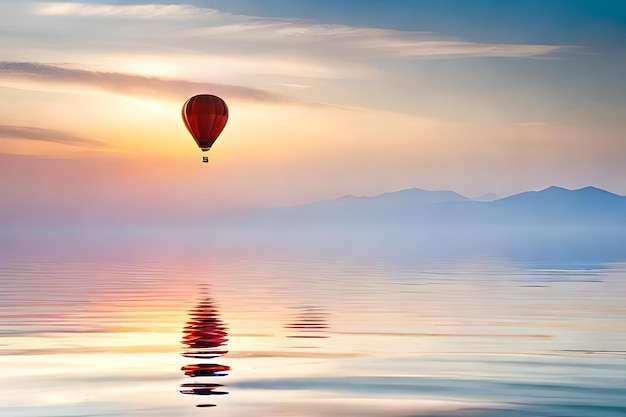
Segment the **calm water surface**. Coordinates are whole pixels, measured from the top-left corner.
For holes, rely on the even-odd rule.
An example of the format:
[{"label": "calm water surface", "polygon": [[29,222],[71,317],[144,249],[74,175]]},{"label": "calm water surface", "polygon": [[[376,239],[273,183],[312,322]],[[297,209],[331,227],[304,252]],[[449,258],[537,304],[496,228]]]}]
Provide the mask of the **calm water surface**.
[{"label": "calm water surface", "polygon": [[0,267],[0,415],[9,417],[134,416],[451,416],[626,416],[626,263],[619,261],[594,263],[560,262],[557,266],[486,256],[445,257],[401,262],[397,259],[261,255],[247,249],[246,253],[175,255],[133,249],[117,255],[95,252],[87,256],[41,255],[13,252],[2,256]]}]

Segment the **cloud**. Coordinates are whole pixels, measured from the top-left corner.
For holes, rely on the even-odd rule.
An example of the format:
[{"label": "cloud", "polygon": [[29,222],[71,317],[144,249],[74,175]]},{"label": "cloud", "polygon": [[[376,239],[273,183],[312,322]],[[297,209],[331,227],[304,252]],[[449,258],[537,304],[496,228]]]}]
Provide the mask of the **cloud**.
[{"label": "cloud", "polygon": [[315,45],[321,43],[328,46],[349,51],[374,51],[389,56],[408,58],[429,58],[496,57],[527,57],[549,55],[555,53],[573,51],[575,47],[563,45],[479,43],[450,38],[446,38],[427,32],[403,31],[387,29],[354,27],[345,25],[326,25],[309,23],[299,20],[247,18],[239,23],[220,25],[198,29],[194,34],[206,36],[219,36],[226,39],[245,39],[258,42],[265,41]]},{"label": "cloud", "polygon": [[490,44],[470,42],[451,39],[439,39],[427,34],[408,33],[400,34],[395,31],[385,30],[372,30],[364,36],[351,40],[352,44],[356,47],[383,51],[392,55],[409,58],[450,58],[473,57],[529,57],[546,55],[568,51],[575,49],[569,46],[555,45],[511,44]]},{"label": "cloud", "polygon": [[262,90],[240,86],[166,79],[121,73],[91,71],[33,62],[6,62],[0,61],[0,75],[8,75],[19,78],[50,83],[59,83],[79,85],[115,93],[138,96],[145,96],[179,100],[206,90],[225,97],[274,102],[294,102],[290,98]]},{"label": "cloud", "polygon": [[[51,16],[72,16],[90,18],[121,18],[143,20],[184,20],[185,26],[179,28],[188,38],[219,39],[222,44],[244,42],[259,45],[265,44],[269,47],[290,47],[301,50],[305,47],[308,54],[313,52],[337,55],[373,52],[391,57],[432,59],[438,58],[489,57],[532,57],[571,51],[574,47],[562,45],[487,43],[473,42],[440,36],[432,33],[352,26],[339,24],[320,24],[302,19],[284,18],[270,18],[231,14],[212,9],[185,5],[113,5],[78,3],[51,3],[39,6],[37,14]],[[195,45],[199,48],[206,50],[207,46]]]},{"label": "cloud", "polygon": [[90,148],[104,148],[109,146],[105,143],[100,141],[80,137],[66,132],[50,129],[20,126],[0,125],[0,139],[12,139],[29,140],[42,141],[67,145]]},{"label": "cloud", "polygon": [[98,4],[76,3],[61,2],[57,3],[43,4],[37,8],[37,14],[52,16],[88,16],[141,18],[145,19],[152,18],[164,18],[168,19],[185,17],[203,15],[208,15],[217,13],[215,9],[199,8],[189,5],[176,5],[172,4],[166,5],[151,4],[141,5],[118,5]]}]

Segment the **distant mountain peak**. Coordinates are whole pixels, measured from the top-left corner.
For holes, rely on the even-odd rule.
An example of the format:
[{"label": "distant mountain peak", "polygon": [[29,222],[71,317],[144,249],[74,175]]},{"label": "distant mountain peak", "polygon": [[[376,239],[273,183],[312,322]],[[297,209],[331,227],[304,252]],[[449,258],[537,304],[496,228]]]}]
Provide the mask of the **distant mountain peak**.
[{"label": "distant mountain peak", "polygon": [[551,186],[535,193],[557,193],[580,194],[592,194],[597,196],[602,195],[609,196],[607,195],[621,196],[593,186],[588,186],[577,189],[569,189],[557,186]]},{"label": "distant mountain peak", "polygon": [[417,195],[419,194],[424,195],[439,195],[441,196],[446,195],[457,198],[461,197],[461,198],[465,199],[467,198],[453,191],[449,190],[427,190],[419,188],[414,187],[414,188],[403,189],[398,191],[386,192],[382,194],[375,196],[376,197],[386,196],[391,195],[408,195],[412,194]]},{"label": "distant mountain peak", "polygon": [[584,192],[588,193],[601,194],[619,196],[621,195],[619,195],[594,186],[587,186],[582,188],[574,190],[572,191],[579,192]]},{"label": "distant mountain peak", "polygon": [[564,192],[573,191],[562,187],[556,186],[551,186],[537,192]]},{"label": "distant mountain peak", "polygon": [[364,196],[346,195],[333,199],[320,201],[310,204],[328,206],[335,204],[339,204],[343,206],[363,205],[394,206],[413,207],[434,204],[469,200],[468,198],[453,191],[445,190],[440,190],[434,191],[417,188],[410,188],[396,191],[386,192],[381,194],[370,196]]}]

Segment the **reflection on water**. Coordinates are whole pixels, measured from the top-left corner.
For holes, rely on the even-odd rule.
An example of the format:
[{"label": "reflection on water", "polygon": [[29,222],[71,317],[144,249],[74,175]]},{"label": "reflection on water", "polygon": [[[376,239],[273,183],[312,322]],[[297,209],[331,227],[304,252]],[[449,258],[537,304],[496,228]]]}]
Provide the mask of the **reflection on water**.
[{"label": "reflection on water", "polygon": [[311,306],[298,307],[298,311],[289,323],[284,327],[291,331],[286,337],[295,338],[301,338],[305,339],[310,338],[327,338],[328,334],[327,331],[329,327],[327,321],[327,312],[322,308]]},{"label": "reflection on water", "polygon": [[[626,256],[595,258],[594,251],[572,260],[567,245],[556,259],[542,253],[549,261],[534,262],[534,253],[508,247],[520,258],[487,256],[481,251],[431,257],[412,246],[396,244],[388,257],[365,257],[361,251],[348,257],[348,245],[341,256],[318,258],[250,252],[225,255],[208,251],[174,256],[169,247],[155,255],[142,246],[108,256],[104,249],[85,256],[51,255],[0,252],[0,417],[104,416],[111,417],[205,417],[208,406],[216,417],[244,417],[252,414],[309,417],[422,417],[556,417],[618,417],[626,415],[626,308]],[[612,254],[625,250],[612,246]]]},{"label": "reflection on water", "polygon": [[[182,344],[187,348],[180,354],[186,358],[192,358],[202,360],[216,358],[228,353],[224,348],[228,340],[227,328],[220,319],[218,311],[213,301],[208,295],[208,289],[203,289],[202,294],[202,299],[189,313],[189,319],[184,328]],[[229,393],[221,389],[225,386],[211,381],[216,377],[228,376],[229,366],[213,363],[203,363],[185,364],[181,369],[186,377],[198,378],[192,383],[184,383],[179,386],[181,394],[206,395],[224,395]],[[214,407],[215,405],[203,403],[196,406],[200,407]]]}]

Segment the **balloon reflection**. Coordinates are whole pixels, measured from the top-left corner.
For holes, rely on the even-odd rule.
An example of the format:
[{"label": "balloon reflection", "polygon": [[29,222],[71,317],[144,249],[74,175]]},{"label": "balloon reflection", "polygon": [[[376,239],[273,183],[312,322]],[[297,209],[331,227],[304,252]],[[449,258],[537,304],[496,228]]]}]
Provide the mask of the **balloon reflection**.
[{"label": "balloon reflection", "polygon": [[223,395],[228,393],[224,391],[217,391],[224,386],[222,384],[200,383],[186,383],[180,385],[180,392],[184,394],[207,395]]},{"label": "balloon reflection", "polygon": [[[221,320],[213,301],[210,297],[206,296],[189,312],[189,318],[183,330],[183,338],[181,342],[185,347],[181,355],[186,358],[203,359],[211,359],[225,355],[228,351],[224,349],[228,339],[227,328]],[[230,370],[229,366],[213,363],[195,363],[184,365],[181,369],[186,377],[201,378],[191,383],[182,383],[179,390],[182,394],[203,395],[224,395],[229,393],[222,390],[223,385],[205,380],[204,378],[212,378],[226,376]],[[197,407],[212,407],[216,404],[198,404]]]},{"label": "balloon reflection", "polygon": [[327,317],[326,311],[318,307],[308,306],[303,307],[299,307],[299,311],[293,318],[291,322],[284,326],[285,328],[290,330],[292,332],[286,337],[295,338],[327,338],[328,336],[326,332],[328,328]]},{"label": "balloon reflection", "polygon": [[186,374],[184,375],[192,377],[203,376],[225,376],[228,374],[224,372],[231,369],[227,366],[216,364],[194,364],[184,366],[180,369]]}]

